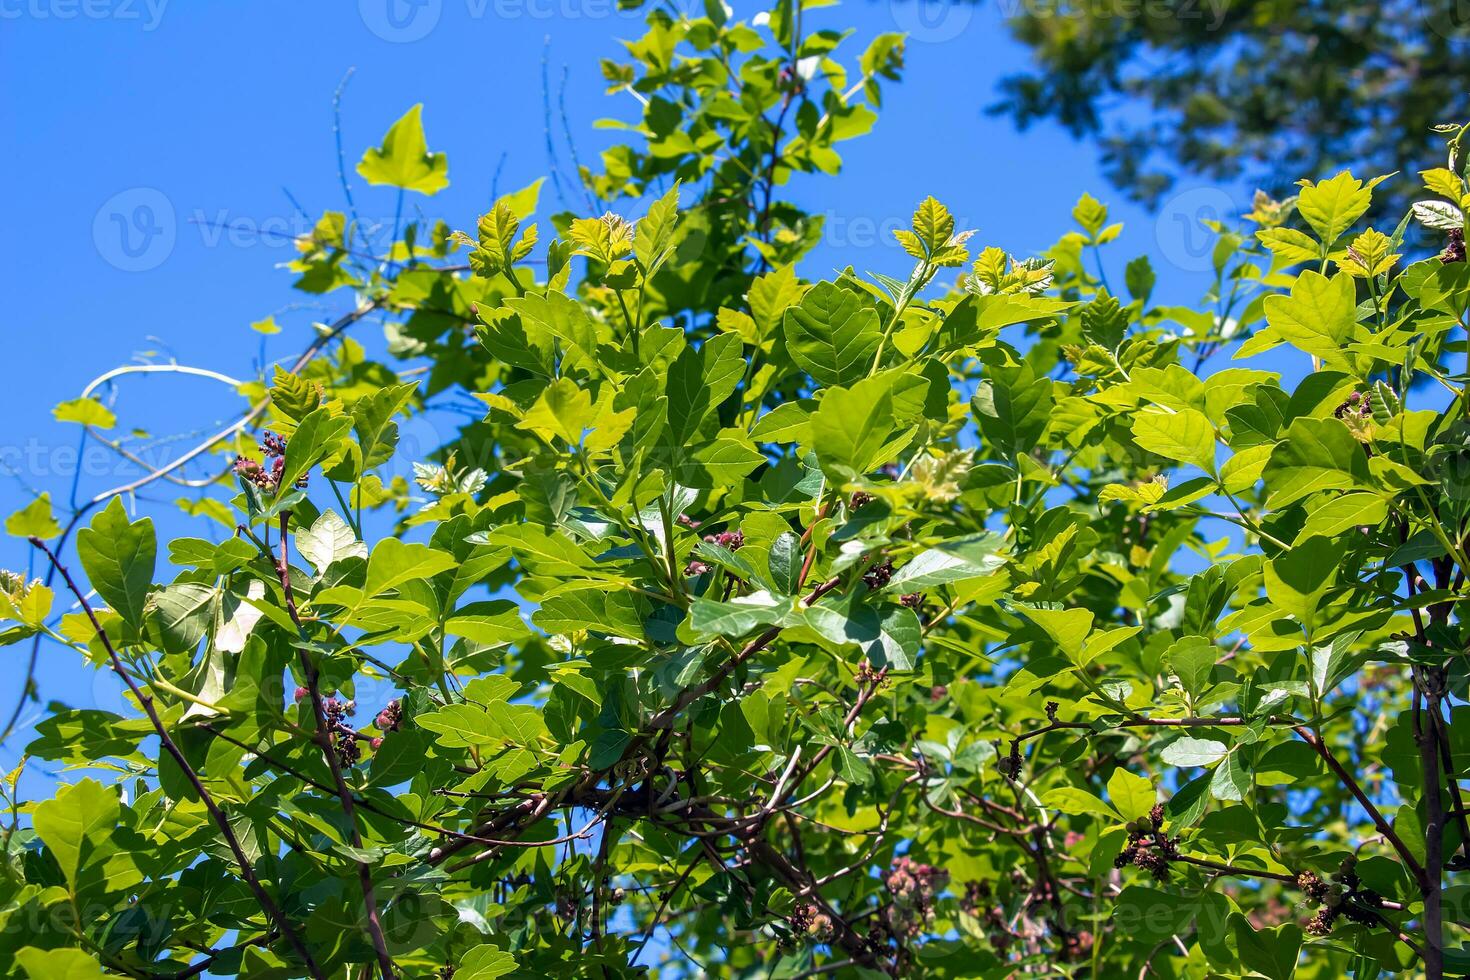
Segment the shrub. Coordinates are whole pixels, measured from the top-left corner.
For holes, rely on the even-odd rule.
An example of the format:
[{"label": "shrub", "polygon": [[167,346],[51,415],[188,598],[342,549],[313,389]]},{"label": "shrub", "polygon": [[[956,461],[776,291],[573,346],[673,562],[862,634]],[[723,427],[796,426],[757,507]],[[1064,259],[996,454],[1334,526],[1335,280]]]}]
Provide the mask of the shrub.
[{"label": "shrub", "polygon": [[[880,36],[844,68],[836,34],[801,32],[801,11],[783,3],[753,26],[710,4],[700,19],[653,11],[630,65],[606,64],[608,83],[645,105],[639,145],[613,148],[584,182],[602,216],[553,215],[538,233],[539,185],[500,199],[470,234],[409,224],[382,258],[362,253],[350,215],[326,214],[294,263],[303,291],[352,294],[353,306],[292,365],[242,389],[256,403],[206,448],[226,460],[212,503],[186,506],[234,525],[233,536],[170,540],[164,573],[151,519],[129,515],[122,494],[160,479],[159,468],[58,524],[43,498],[8,521],[53,562],[45,581],[4,580],[7,643],[54,641],[128,683],[135,713],[61,708],[39,725],[29,755],[83,769],[48,800],[22,802],[9,780],[0,961],[13,976],[458,977],[684,974],[795,976],[1332,976],[1462,969],[1452,875],[1466,868],[1464,591],[1470,437],[1461,330],[1469,295],[1458,133],[1418,215],[1451,239],[1445,255],[1411,262],[1399,254],[1403,231],[1356,230],[1374,186],[1345,172],[1254,207],[1253,234],[1218,226],[1214,287],[1198,308],[1158,305],[1148,261],[1130,261],[1121,292],[1083,262],[1120,236],[1102,203],[1083,196],[1073,229],[1038,259],[983,246],[931,197],[896,236],[910,268],[805,281],[792,267],[818,241],[821,223],[778,196],[792,175],[835,172],[838,143],[865,131],[902,62],[902,38]],[[448,178],[413,109],[359,167],[367,181],[430,194]],[[415,482],[387,474],[403,421],[467,392],[479,400],[472,420],[414,462]],[[388,354],[372,359],[349,331],[382,316]],[[110,421],[85,398],[60,413],[92,427]]]}]

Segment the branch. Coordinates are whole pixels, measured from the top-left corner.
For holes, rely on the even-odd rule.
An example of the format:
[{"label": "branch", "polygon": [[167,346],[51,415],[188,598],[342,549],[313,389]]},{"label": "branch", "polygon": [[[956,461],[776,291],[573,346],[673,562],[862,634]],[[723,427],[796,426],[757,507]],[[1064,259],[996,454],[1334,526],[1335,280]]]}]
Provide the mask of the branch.
[{"label": "branch", "polygon": [[[316,721],[316,740],[330,769],[349,829],[350,841],[354,848],[361,850],[363,845],[355,814],[355,796],[344,778],[332,739],[320,688],[319,674],[306,649],[300,649],[298,654]],[[359,880],[364,898],[367,926],[383,977],[387,980],[396,980],[396,973],[379,918],[370,865],[360,859],[357,863]],[[283,588],[286,608],[303,639],[308,638],[296,606],[290,581],[288,554],[290,511],[280,514],[280,558],[277,564],[277,572]]]},{"label": "branch", "polygon": [[152,696],[143,691],[124,668],[119,656],[91,606],[68,572],[47,545],[38,537],[30,537],[31,544],[43,552],[54,570],[59,573],[84,610],[109,657],[112,670],[124,681],[147,715],[165,751],[172,757],[204,804],[234,856],[242,876],[267,916],[290,944],[315,980],[326,980],[302,939],[259,880],[227,817],[219,807],[195,770],[171,737],[156,710]]},{"label": "branch", "polygon": [[[719,688],[730,675],[744,662],[768,646],[781,634],[782,627],[777,626],[771,628],[746,644],[742,650],[724,664],[709,678],[680,692],[674,703],[655,716],[649,726],[653,731],[671,728],[675,719],[693,702]],[[840,585],[840,577],[834,577],[817,586],[804,600],[804,604],[810,605]]]},{"label": "branch", "polygon": [[1425,879],[1425,871],[1392,827],[1364,792],[1354,777],[1344,769],[1323,741],[1303,726],[1297,725],[1292,728],[1323,760],[1364,809],[1381,835],[1391,844],[1402,860],[1420,882]]}]

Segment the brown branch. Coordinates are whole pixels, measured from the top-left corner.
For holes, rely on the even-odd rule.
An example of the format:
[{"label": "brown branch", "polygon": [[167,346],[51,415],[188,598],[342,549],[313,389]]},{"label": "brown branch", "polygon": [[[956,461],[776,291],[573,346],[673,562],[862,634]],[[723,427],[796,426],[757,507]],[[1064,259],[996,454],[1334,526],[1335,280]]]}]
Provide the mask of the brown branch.
[{"label": "brown branch", "polygon": [[1297,725],[1292,728],[1322,759],[1363,808],[1381,835],[1391,844],[1402,860],[1420,882],[1424,880],[1425,871],[1392,827],[1362,789],[1355,778],[1346,771],[1323,741],[1302,725]]},{"label": "brown branch", "polygon": [[119,656],[91,606],[66,569],[51,550],[40,538],[30,537],[30,544],[41,550],[83,608],[109,657],[113,671],[123,680],[148,717],[165,751],[172,757],[202,801],[234,856],[242,877],[267,916],[301,959],[312,977],[324,980],[324,976],[305,943],[260,881],[227,817],[219,807],[196,771],[171,737],[156,710],[152,696],[144,692],[124,668]]},{"label": "brown branch", "polygon": [[[315,739],[322,752],[333,778],[348,826],[350,842],[355,849],[362,850],[363,844],[357,822],[355,796],[343,776],[321,694],[319,673],[307,650],[301,649],[298,653],[316,723]],[[357,863],[359,881],[363,895],[368,930],[382,975],[387,980],[396,980],[396,971],[379,917],[370,864],[360,859]],[[277,570],[283,590],[286,609],[304,639],[308,637],[296,605],[290,580],[289,551],[289,527],[290,511],[281,513],[279,521],[280,553]]]}]

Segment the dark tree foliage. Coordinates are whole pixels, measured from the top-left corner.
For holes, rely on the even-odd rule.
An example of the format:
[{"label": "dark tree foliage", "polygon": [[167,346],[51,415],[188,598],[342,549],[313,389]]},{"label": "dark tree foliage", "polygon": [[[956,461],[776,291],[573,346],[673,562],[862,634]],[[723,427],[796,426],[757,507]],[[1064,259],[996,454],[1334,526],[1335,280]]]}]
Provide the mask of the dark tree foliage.
[{"label": "dark tree foliage", "polygon": [[1054,120],[1076,136],[1098,138],[1109,178],[1138,200],[1156,205],[1185,171],[1220,180],[1250,179],[1280,196],[1303,173],[1329,173],[1346,166],[1372,174],[1400,173],[1374,199],[1384,214],[1399,214],[1417,186],[1412,175],[1438,144],[1431,128],[1463,107],[1469,20],[1453,0],[1417,0],[1361,3],[1325,0],[1048,0],[1004,6],[1014,35],[1034,52],[1035,69],[1007,77],[992,112],[1010,116],[1023,128],[1041,120]]}]

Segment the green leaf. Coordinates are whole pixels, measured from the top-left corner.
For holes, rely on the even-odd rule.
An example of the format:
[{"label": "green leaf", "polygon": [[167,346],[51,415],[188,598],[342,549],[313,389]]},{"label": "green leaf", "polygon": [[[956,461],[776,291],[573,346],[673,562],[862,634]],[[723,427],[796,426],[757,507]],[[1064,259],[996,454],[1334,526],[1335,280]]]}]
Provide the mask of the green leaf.
[{"label": "green leaf", "polygon": [[6,530],[11,535],[23,538],[35,537],[47,540],[61,533],[61,526],[54,520],[49,493],[43,492],[22,509],[15,512],[6,521]]},{"label": "green leaf", "polygon": [[1064,786],[1047,791],[1039,798],[1043,807],[1071,815],[1088,816],[1098,816],[1110,820],[1117,820],[1118,814],[1112,807],[1088,791],[1079,788]]},{"label": "green leaf", "polygon": [[584,430],[591,426],[596,415],[590,394],[568,378],[560,378],[545,388],[522,420],[517,423],[517,428],[536,433],[549,443],[559,437],[570,446],[580,446]]},{"label": "green leaf", "polygon": [[1370,478],[1367,458],[1362,447],[1342,422],[1334,418],[1323,419],[1302,417],[1292,421],[1284,440],[1275,447],[1263,473],[1267,486],[1267,506],[1273,510],[1279,510],[1313,493],[1326,490],[1350,490],[1369,489]]},{"label": "green leaf", "polygon": [[850,385],[867,375],[882,339],[881,327],[877,313],[863,303],[857,293],[823,281],[811,288],[802,299],[798,307],[786,310],[783,322],[783,332],[788,350],[795,363],[823,385]]},{"label": "green leaf", "polygon": [[950,540],[937,547],[925,550],[899,569],[889,582],[888,590],[892,592],[909,593],[926,590],[938,586],[987,576],[1004,566],[1006,559],[1001,550],[1004,545],[1004,538],[998,534],[988,532]]},{"label": "green leaf", "polygon": [[327,407],[319,407],[303,417],[288,441],[284,464],[276,490],[277,499],[291,492],[298,480],[335,448],[337,442],[351,426],[351,419],[345,416],[336,415]]},{"label": "green leaf", "polygon": [[1182,737],[1173,741],[1162,750],[1161,757],[1166,764],[1184,767],[1209,766],[1213,765],[1225,757],[1228,751],[1226,746],[1217,741],[1188,737]]},{"label": "green leaf", "polygon": [[1185,690],[1197,698],[1210,687],[1215,664],[1219,657],[1219,652],[1209,638],[1193,635],[1183,637],[1170,646],[1166,654],[1166,659]]},{"label": "green leaf", "polygon": [[740,382],[746,367],[740,338],[733,334],[722,334],[708,340],[698,347],[686,346],[669,369],[666,391],[668,398],[669,424],[668,437],[672,445],[683,446],[700,428],[701,421],[733,392]]},{"label": "green leaf", "polygon": [[893,404],[891,379],[876,377],[860,382],[851,389],[835,388],[827,390],[811,420],[812,444],[824,471],[836,482],[857,481],[885,462],[903,446],[891,443],[893,432]]},{"label": "green leaf", "polygon": [[1210,785],[1210,794],[1218,800],[1241,802],[1250,794],[1253,784],[1252,777],[1243,764],[1241,757],[1241,751],[1229,753],[1215,770]]},{"label": "green leaf", "polygon": [[799,586],[800,573],[804,558],[801,549],[800,539],[795,533],[787,531],[780,534],[771,544],[768,560],[769,573],[773,584],[785,594],[790,595],[795,593]]},{"label": "green leaf", "polygon": [[26,972],[29,980],[105,980],[107,975],[93,956],[79,949],[69,948],[44,949],[28,946],[20,949],[15,953],[16,960]]},{"label": "green leaf", "polygon": [[1364,214],[1371,203],[1371,189],[1377,180],[1366,185],[1345,170],[1326,180],[1314,184],[1310,181],[1303,181],[1297,200],[1297,209],[1325,244],[1330,246]]},{"label": "green leaf", "polygon": [[490,944],[482,944],[470,948],[459,957],[455,972],[456,980],[491,980],[514,972],[517,968],[517,962],[512,954]]},{"label": "green leaf", "polygon": [[867,605],[851,605],[847,608],[821,603],[801,611],[802,619],[819,637],[838,648],[854,646],[877,667],[885,667],[894,672],[913,671],[920,644],[921,633],[920,623],[912,610],[899,606],[889,606],[879,610]]},{"label": "green leaf", "polygon": [[368,561],[364,594],[369,597],[381,595],[412,580],[427,579],[456,566],[457,562],[452,555],[423,544],[404,542],[396,538],[385,538],[374,547]]},{"label": "green leaf", "polygon": [[1113,806],[1126,822],[1147,816],[1157,801],[1157,793],[1149,780],[1129,772],[1120,767],[1115,769],[1107,784],[1108,795]]},{"label": "green leaf", "polygon": [[1292,922],[1269,929],[1255,930],[1244,916],[1236,915],[1234,919],[1235,934],[1241,962],[1250,970],[1272,980],[1289,980],[1296,972],[1303,936],[1301,928]]},{"label": "green leaf", "polygon": [[321,514],[309,529],[298,530],[295,539],[296,549],[321,574],[336,562],[351,558],[368,558],[368,552],[364,543],[359,541],[348,523],[334,511],[329,509]]},{"label": "green leaf", "polygon": [[1024,608],[1019,611],[1044,630],[1069,657],[1075,661],[1083,653],[1083,647],[1094,621],[1094,614],[1085,608],[1057,609]]},{"label": "green leaf", "polygon": [[1273,294],[1266,297],[1264,307],[1271,330],[1278,336],[1304,352],[1338,366],[1346,366],[1345,348],[1353,333],[1356,311],[1355,289],[1352,277],[1342,272],[1330,279],[1308,269],[1295,280],[1289,296]]},{"label": "green leaf", "polygon": [[761,627],[768,627],[783,622],[786,617],[789,604],[777,600],[768,593],[759,592],[725,601],[713,600],[703,596],[696,597],[689,609],[689,626],[697,640],[721,636],[736,638],[742,637]]},{"label": "green leaf", "polygon": [[37,834],[55,857],[67,880],[75,889],[82,871],[91,863],[103,857],[108,849],[106,842],[117,823],[121,807],[116,793],[89,777],[73,785],[61,787],[54,797],[37,804],[31,821]]},{"label": "green leaf", "polygon": [[133,627],[141,627],[147,594],[151,587],[156,560],[156,539],[152,520],[146,517],[134,522],[129,521],[120,497],[114,497],[105,509],[94,518],[90,527],[82,529],[77,536],[77,552],[91,585],[108,605]]},{"label": "green leaf", "polygon": [[77,423],[103,429],[111,429],[116,423],[116,417],[114,413],[95,399],[87,397],[62,402],[53,409],[53,415],[58,421]]},{"label": "green leaf", "polygon": [[367,149],[356,170],[369,184],[392,186],[432,195],[448,186],[447,159],[444,154],[428,152],[421,118],[422,104],[416,104],[392,125],[385,136],[381,147]]},{"label": "green leaf", "polygon": [[1215,431],[1207,417],[1201,412],[1187,408],[1172,412],[1146,411],[1135,417],[1133,425],[1134,440],[1141,448],[1175,461],[1189,464],[1211,473],[1215,473]]},{"label": "green leaf", "polygon": [[1007,375],[993,375],[980,383],[971,402],[983,438],[996,446],[1008,461],[1034,448],[1046,428],[1053,405],[1053,382],[1048,377],[1036,377],[1029,364],[1023,364],[1020,369]]}]

